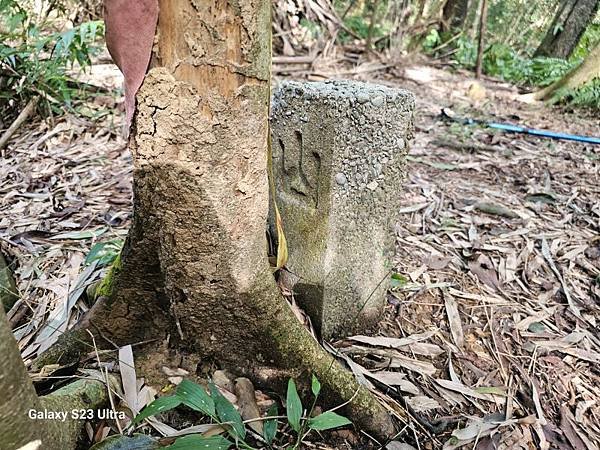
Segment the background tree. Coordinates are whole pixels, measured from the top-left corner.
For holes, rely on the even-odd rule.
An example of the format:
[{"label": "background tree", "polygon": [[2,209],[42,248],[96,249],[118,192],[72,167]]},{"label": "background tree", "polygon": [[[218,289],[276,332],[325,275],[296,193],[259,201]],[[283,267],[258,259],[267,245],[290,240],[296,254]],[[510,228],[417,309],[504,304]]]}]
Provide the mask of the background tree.
[{"label": "background tree", "polygon": [[566,59],[570,57],[587,27],[593,20],[598,10],[600,4],[600,0],[563,0],[561,5],[543,40],[534,55]]},{"label": "background tree", "polygon": [[442,31],[459,30],[464,26],[469,10],[470,0],[448,0],[443,7],[442,18]]}]

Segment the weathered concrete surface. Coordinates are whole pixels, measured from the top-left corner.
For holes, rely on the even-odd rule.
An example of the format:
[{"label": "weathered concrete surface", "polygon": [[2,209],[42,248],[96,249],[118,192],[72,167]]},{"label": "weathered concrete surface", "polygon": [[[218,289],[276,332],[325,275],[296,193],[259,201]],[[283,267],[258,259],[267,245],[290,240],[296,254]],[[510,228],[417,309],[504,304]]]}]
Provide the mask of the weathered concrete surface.
[{"label": "weathered concrete surface", "polygon": [[301,277],[294,288],[299,301],[311,317],[315,326],[325,338],[344,335],[368,328],[379,319],[384,305],[395,238],[393,229],[405,172],[407,142],[412,136],[414,97],[408,91],[352,81],[336,81],[321,83],[283,82],[276,91],[272,103],[272,136],[273,162],[277,201],[282,215],[289,252],[288,270]]}]

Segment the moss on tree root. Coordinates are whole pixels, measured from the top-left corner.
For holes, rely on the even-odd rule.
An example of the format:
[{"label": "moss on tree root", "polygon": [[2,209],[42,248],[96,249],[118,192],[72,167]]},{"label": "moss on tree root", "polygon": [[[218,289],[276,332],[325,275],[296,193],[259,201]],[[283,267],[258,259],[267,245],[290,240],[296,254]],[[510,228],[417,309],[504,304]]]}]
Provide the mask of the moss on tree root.
[{"label": "moss on tree root", "polygon": [[50,394],[40,398],[41,408],[50,411],[57,411],[66,412],[65,420],[63,422],[57,421],[50,421],[51,434],[51,438],[54,444],[42,447],[48,449],[52,448],[68,450],[76,448],[77,444],[81,440],[85,420],[79,419],[71,415],[72,411],[95,410],[107,406],[109,401],[107,389],[103,382],[95,380],[83,379],[74,382]]},{"label": "moss on tree root", "polygon": [[33,362],[31,367],[33,371],[40,371],[44,366],[54,364],[67,365],[76,363],[82,355],[86,354],[93,350],[91,337],[87,330],[82,329],[68,331],[61,335],[55,343],[47,350],[36,358]]},{"label": "moss on tree root", "polygon": [[[0,448],[15,449],[37,440],[42,441],[41,449],[71,450],[75,448],[83,430],[85,420],[75,420],[69,413],[74,409],[96,409],[106,405],[108,398],[104,382],[93,380],[78,380],[49,395],[38,398],[21,358],[17,344],[13,337],[3,309],[0,308],[0,374],[0,390],[4,394],[0,399]],[[30,412],[45,412],[43,410],[66,413],[65,420],[45,420],[30,418]]]},{"label": "moss on tree root", "polygon": [[97,287],[95,293],[95,298],[104,297],[110,298],[112,294],[114,289],[115,281],[122,269],[121,254],[119,254],[111,266],[108,272]]},{"label": "moss on tree root", "polygon": [[15,303],[18,299],[18,294],[15,282],[10,269],[3,254],[0,251],[0,307],[4,307],[5,311],[8,311]]},{"label": "moss on tree root", "polygon": [[348,402],[344,409],[355,425],[382,439],[388,438],[394,434],[395,429],[392,419],[381,403],[364,387],[359,384],[352,373],[344,368],[323,348],[297,319],[275,286],[270,273],[264,273],[257,281],[255,288],[250,291],[249,295],[254,302],[265,308],[263,318],[257,325],[266,338],[262,345],[270,349],[268,356],[278,368],[287,369],[287,373],[293,373],[308,385],[310,375],[314,374],[320,381],[323,387],[324,406],[329,408]]}]

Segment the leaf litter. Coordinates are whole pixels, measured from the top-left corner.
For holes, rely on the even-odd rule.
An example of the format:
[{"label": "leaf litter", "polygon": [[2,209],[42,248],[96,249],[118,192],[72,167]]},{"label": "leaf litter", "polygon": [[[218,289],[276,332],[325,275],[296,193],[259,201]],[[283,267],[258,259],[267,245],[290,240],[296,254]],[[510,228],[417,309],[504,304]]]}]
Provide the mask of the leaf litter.
[{"label": "leaf litter", "polygon": [[[501,83],[485,80],[489,99],[484,104],[474,105],[466,95],[469,79],[465,74],[442,71],[433,65],[412,68],[433,74],[426,92],[400,68],[395,71],[405,83],[388,73],[378,73],[376,81],[408,88],[417,94],[416,133],[410,152],[408,176],[397,229],[396,274],[389,294],[389,311],[378,336],[355,336],[336,343],[335,347],[360,368],[361,376],[374,381],[374,388],[406,427],[398,439],[424,449],[600,449],[600,343],[598,332],[600,313],[600,253],[599,249],[600,203],[600,148],[591,146],[500,133],[482,128],[459,126],[439,119],[440,108],[450,106],[471,117],[516,114],[529,125],[593,135],[600,127],[598,118],[537,105],[523,105],[515,100],[516,93],[499,87]],[[434,345],[428,354],[411,349],[410,342]]]}]

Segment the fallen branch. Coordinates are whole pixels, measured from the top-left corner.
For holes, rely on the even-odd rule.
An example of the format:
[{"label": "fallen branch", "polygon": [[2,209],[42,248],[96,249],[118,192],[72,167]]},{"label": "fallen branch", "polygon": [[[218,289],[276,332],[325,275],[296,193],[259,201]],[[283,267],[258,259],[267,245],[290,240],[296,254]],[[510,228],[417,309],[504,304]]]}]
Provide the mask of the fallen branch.
[{"label": "fallen branch", "polygon": [[32,114],[35,110],[39,99],[39,97],[33,97],[28,103],[8,129],[6,130],[0,138],[0,150],[3,149],[8,142],[14,134],[20,127]]}]

